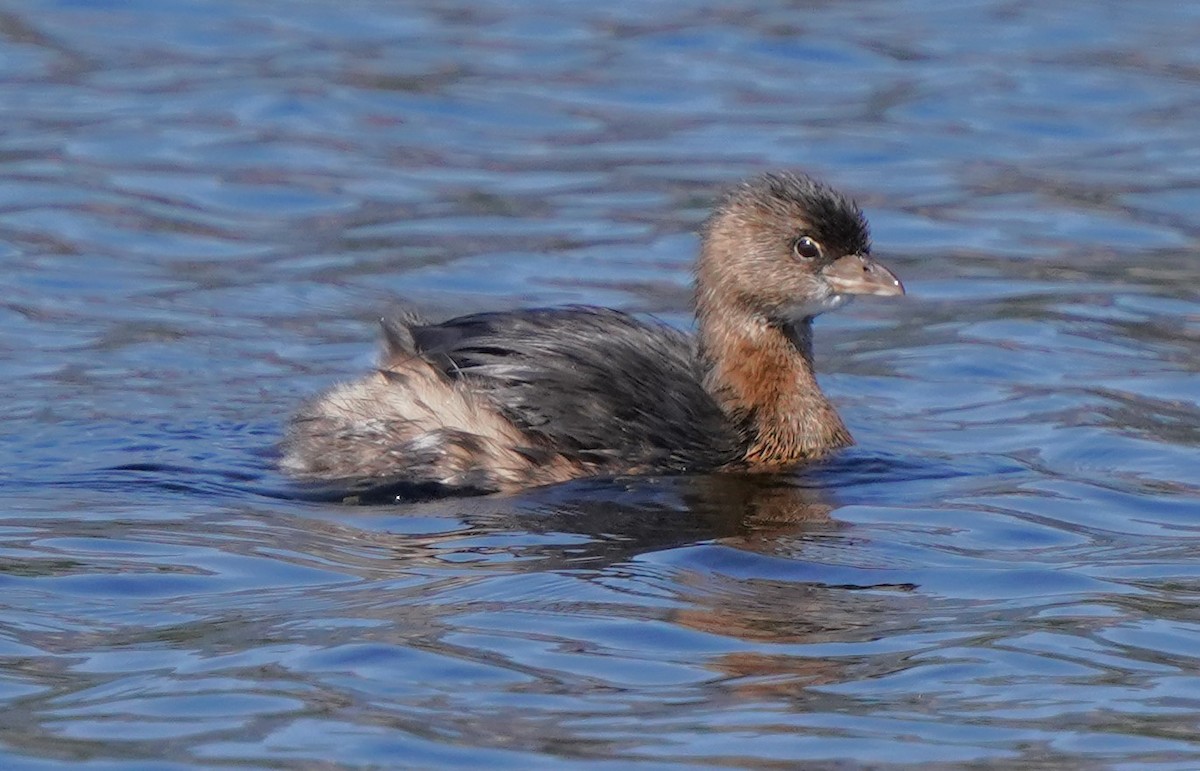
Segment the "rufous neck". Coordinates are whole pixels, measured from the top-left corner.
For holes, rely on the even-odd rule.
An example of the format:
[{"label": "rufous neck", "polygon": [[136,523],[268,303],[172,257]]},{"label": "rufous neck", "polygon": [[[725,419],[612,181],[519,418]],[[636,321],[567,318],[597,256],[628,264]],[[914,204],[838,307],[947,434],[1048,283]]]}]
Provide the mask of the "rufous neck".
[{"label": "rufous neck", "polygon": [[706,386],[731,420],[745,432],[747,447],[745,459],[751,466],[785,466],[853,443],[848,430],[820,388],[813,369],[812,323],[809,317],[784,326],[722,302],[720,297],[702,290],[697,292],[697,314],[702,351],[707,365]]}]

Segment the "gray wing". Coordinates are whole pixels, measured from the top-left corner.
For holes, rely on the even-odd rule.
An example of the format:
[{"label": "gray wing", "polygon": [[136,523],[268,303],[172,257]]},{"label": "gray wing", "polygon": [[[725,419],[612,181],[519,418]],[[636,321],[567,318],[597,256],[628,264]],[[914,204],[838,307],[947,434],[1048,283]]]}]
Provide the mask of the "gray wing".
[{"label": "gray wing", "polygon": [[583,462],[624,469],[644,467],[678,471],[711,468],[735,461],[741,455],[740,438],[702,384],[703,371],[692,338],[658,322],[646,323],[624,313],[602,308],[569,307],[475,314],[432,325],[392,327],[388,335],[395,345],[397,337],[450,378],[469,381],[472,389],[486,395],[506,417],[524,431],[544,440],[551,447]]}]

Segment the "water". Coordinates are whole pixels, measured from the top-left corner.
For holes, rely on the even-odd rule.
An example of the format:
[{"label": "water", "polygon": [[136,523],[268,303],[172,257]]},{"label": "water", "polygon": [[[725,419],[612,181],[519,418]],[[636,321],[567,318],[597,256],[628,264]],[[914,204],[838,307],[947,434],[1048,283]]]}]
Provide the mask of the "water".
[{"label": "water", "polygon": [[[0,2],[0,361],[5,439],[0,445],[0,759],[5,768],[133,768],[642,765],[1196,768],[1200,763],[1200,385],[1200,263],[1196,258],[1200,196],[1200,10],[1185,3],[858,2],[854,3],[639,3],[119,2]],[[601,302],[687,324],[687,279],[697,226],[721,184],[778,166],[807,168],[856,195],[873,223],[877,254],[907,282],[909,298],[856,304],[817,323],[821,376],[860,443],[847,454],[782,479],[695,478],[586,481],[508,497],[355,507],[302,496],[270,467],[282,422],[301,398],[370,366],[378,316],[403,301],[437,315],[526,304]]]}]

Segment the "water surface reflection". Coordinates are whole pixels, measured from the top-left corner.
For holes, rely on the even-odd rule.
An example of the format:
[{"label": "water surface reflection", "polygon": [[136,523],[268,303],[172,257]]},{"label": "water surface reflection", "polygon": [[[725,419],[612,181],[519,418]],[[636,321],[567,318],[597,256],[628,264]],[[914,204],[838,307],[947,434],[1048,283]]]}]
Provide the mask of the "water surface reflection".
[{"label": "water surface reflection", "polygon": [[[730,10],[707,2],[578,4],[313,2],[28,3],[0,7],[0,363],[5,441],[0,443],[0,757],[5,768],[75,765],[98,768],[641,765],[1197,767],[1200,451],[1197,94],[1196,6],[1170,2],[964,3],[770,3]],[[410,302],[436,318],[491,308],[584,301],[651,313],[685,327],[694,234],[720,186],[767,168],[803,167],[854,193],[872,221],[876,254],[906,278],[905,302],[859,304],[819,319],[815,338],[821,380],[860,443],[848,453],[781,478],[694,477],[594,480],[500,497],[351,504],[290,485],[270,465],[283,419],[303,397],[370,367],[377,317]]]}]

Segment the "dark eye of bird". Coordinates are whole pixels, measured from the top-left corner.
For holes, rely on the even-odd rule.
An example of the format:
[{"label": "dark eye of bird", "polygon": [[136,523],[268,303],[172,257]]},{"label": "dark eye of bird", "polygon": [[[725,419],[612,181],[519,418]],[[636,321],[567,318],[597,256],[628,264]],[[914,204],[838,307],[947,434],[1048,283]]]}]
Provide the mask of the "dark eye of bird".
[{"label": "dark eye of bird", "polygon": [[802,236],[793,241],[793,251],[796,256],[802,259],[814,259],[821,255],[821,248],[819,244],[809,236]]}]

